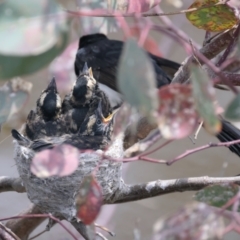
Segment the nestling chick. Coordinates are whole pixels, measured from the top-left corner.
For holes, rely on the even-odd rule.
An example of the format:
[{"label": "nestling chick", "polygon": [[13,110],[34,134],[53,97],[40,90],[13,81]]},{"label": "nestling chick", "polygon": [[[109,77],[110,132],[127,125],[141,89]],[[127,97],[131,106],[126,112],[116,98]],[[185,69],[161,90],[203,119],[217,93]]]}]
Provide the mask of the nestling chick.
[{"label": "nestling chick", "polygon": [[92,74],[91,68],[88,69],[87,63],[85,63],[85,64],[82,71],[79,75],[73,87],[73,89],[71,93],[67,96],[65,98],[63,102],[62,107],[63,120],[65,123],[69,133],[77,133],[87,114],[90,108],[90,106],[92,102],[92,100],[96,94],[97,91],[99,91],[97,83]]},{"label": "nestling chick", "polygon": [[57,117],[61,110],[61,99],[58,93],[56,84],[55,79],[56,78],[53,78],[46,89],[41,93],[40,97],[37,102],[37,114],[43,118],[46,121],[52,120]]},{"label": "nestling chick", "polygon": [[58,93],[56,83],[54,77],[48,86],[41,94],[37,102],[37,106],[36,113],[34,110],[30,111],[29,115],[28,115],[24,131],[24,133],[28,138],[32,140],[46,136],[60,136],[64,126],[61,122],[59,116],[61,109],[61,99]]},{"label": "nestling chick", "polygon": [[[106,106],[103,103],[102,99],[95,98],[98,102],[97,103],[97,108],[92,109],[88,114],[85,119],[79,131],[80,136],[81,135],[94,136],[102,136],[109,140],[111,140],[111,135],[113,130],[114,116],[117,111],[117,110],[111,111],[113,110],[110,111],[108,116],[104,118],[103,112],[103,108]],[[96,102],[95,104],[92,105],[96,105]]]}]

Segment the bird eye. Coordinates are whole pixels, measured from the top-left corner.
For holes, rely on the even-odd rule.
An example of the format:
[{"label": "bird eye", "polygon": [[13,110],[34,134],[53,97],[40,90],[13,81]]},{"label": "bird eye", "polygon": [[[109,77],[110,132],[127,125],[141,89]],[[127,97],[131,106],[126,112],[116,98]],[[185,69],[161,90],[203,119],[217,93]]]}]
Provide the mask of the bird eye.
[{"label": "bird eye", "polygon": [[101,120],[99,119],[97,119],[97,124],[100,125],[101,124]]}]

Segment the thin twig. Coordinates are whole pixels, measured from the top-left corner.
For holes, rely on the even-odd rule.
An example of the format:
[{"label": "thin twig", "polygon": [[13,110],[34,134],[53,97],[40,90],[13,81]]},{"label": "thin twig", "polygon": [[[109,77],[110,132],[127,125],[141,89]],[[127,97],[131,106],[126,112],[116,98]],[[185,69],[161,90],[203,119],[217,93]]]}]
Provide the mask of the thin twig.
[{"label": "thin twig", "polygon": [[73,239],[78,240],[78,236],[77,238],[59,219],[50,214],[30,214],[26,215],[19,215],[5,218],[1,218],[0,221],[4,221],[12,219],[27,218],[50,218],[55,221],[63,227],[73,238]]},{"label": "thin twig", "polygon": [[[124,17],[133,17],[137,14],[135,13],[121,13],[123,12],[116,11],[109,13],[109,11],[102,9],[97,9],[89,11],[84,11],[82,10],[78,11],[64,10],[68,13],[72,15],[79,16],[83,17],[83,16],[102,17],[117,17],[115,16]],[[155,13],[157,12],[151,13],[141,13],[142,18],[143,17],[162,16],[167,16],[174,15],[183,14],[191,12],[194,12],[199,10],[213,7],[217,5],[220,5],[225,4],[220,2],[211,5],[199,7],[200,8],[191,8],[184,10],[174,12],[164,13]]]},{"label": "thin twig", "polygon": [[96,223],[95,224],[94,223],[95,227],[99,228],[104,231],[108,233],[110,236],[114,237],[116,234],[108,229],[108,228],[102,226]]},{"label": "thin twig", "polygon": [[229,55],[233,50],[236,44],[239,37],[240,29],[240,25],[239,23],[236,29],[233,34],[233,38],[230,42],[228,46],[219,60],[216,65],[218,67],[220,67],[227,58]]},{"label": "thin twig", "polygon": [[220,147],[224,146],[229,147],[231,145],[240,143],[240,140],[239,139],[237,140],[227,142],[211,143],[195,148],[191,150],[187,150],[182,154],[171,160],[167,161],[167,165],[170,165],[183,158],[190,155],[203,150],[206,149],[213,147]]}]

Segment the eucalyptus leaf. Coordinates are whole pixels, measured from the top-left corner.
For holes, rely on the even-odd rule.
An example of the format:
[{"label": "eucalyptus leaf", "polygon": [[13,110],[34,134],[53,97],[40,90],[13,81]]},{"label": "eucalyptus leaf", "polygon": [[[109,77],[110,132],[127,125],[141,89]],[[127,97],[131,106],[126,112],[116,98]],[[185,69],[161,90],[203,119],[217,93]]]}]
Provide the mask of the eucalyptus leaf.
[{"label": "eucalyptus leaf", "polygon": [[213,87],[212,83],[207,74],[204,70],[196,66],[192,66],[192,76],[193,90],[193,94],[195,101],[196,107],[199,114],[202,118],[204,121],[204,123],[206,130],[212,134],[214,134],[218,133],[221,129],[221,123],[218,118],[216,114],[214,103],[215,101],[215,91]]},{"label": "eucalyptus leaf", "polygon": [[154,69],[149,57],[143,49],[138,46],[136,41],[132,39],[128,39],[126,42],[120,59],[117,76],[119,89],[124,94],[125,98],[131,105],[135,107],[145,116],[149,119],[153,120],[153,113],[157,110],[159,105],[156,86],[156,78]]},{"label": "eucalyptus leaf", "polygon": [[225,117],[231,120],[236,121],[240,120],[240,94],[238,94],[231,102],[228,106],[225,112]]},{"label": "eucalyptus leaf", "polygon": [[0,51],[0,80],[33,73],[39,70],[50,63],[55,57],[61,53],[67,44],[69,31],[66,25],[67,17],[61,12],[61,18],[53,17],[49,18],[49,14],[59,13],[59,6],[55,1],[35,0],[25,0],[21,1],[21,5],[18,1],[9,0],[1,4],[0,15],[0,36],[1,40]]},{"label": "eucalyptus leaf", "polygon": [[68,31],[65,30],[61,32],[61,33],[58,40],[54,46],[48,50],[38,55],[20,56],[14,55],[16,56],[10,55],[0,54],[0,79],[4,79],[11,78],[16,76],[20,76],[30,74],[35,72],[41,69],[46,66],[57,56],[62,52],[67,45],[68,39]]}]

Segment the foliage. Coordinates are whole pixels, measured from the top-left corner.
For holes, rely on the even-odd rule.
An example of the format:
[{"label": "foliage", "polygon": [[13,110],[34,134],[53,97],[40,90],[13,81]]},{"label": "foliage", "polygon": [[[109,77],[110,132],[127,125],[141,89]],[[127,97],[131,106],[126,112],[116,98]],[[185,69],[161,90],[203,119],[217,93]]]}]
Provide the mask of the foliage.
[{"label": "foliage", "polygon": [[[239,4],[235,1],[203,0],[196,0],[184,10],[178,10],[174,13],[164,14],[159,10],[163,3],[159,0],[138,0],[78,1],[78,10],[72,1],[22,0],[21,4],[17,1],[10,0],[0,2],[0,78],[3,84],[0,90],[0,126],[18,112],[25,105],[30,93],[32,84],[14,77],[25,77],[37,72],[47,66],[54,60],[50,72],[55,74],[60,81],[68,81],[61,89],[63,93],[69,85],[74,59],[77,49],[77,38],[70,35],[72,30],[76,33],[80,29],[83,33],[123,31],[125,43],[117,68],[117,84],[126,101],[132,106],[131,110],[125,103],[120,111],[114,127],[114,137],[123,131],[127,126],[131,125],[132,119],[130,115],[134,108],[154,126],[148,133],[155,128],[159,129],[163,137],[171,140],[147,153],[142,153],[154,144],[156,139],[150,138],[139,147],[137,156],[127,159],[116,159],[108,157],[110,161],[128,161],[143,160],[151,162],[169,164],[169,161],[151,158],[147,156],[166,145],[172,141],[188,137],[197,130],[198,123],[203,122],[204,127],[210,134],[215,135],[221,131],[221,122],[218,109],[221,107],[216,103],[215,88],[223,88],[219,85],[226,85],[236,95],[226,108],[225,117],[236,121],[240,119],[240,96],[236,86],[240,86],[239,61]],[[239,224],[233,215],[224,215],[224,210],[232,207],[233,213],[239,209],[237,205],[239,188],[236,184],[209,186],[197,192],[195,196],[195,200],[206,203],[196,203],[188,205],[171,217],[161,219],[154,230],[153,239],[204,239],[221,237],[230,230],[240,231],[235,227],[228,228],[223,225],[222,217],[227,217],[233,224]],[[60,177],[71,175],[77,169],[79,150],[69,145],[57,145],[52,149],[45,150],[35,154],[31,166],[31,172],[39,178]],[[149,36],[151,30],[159,34],[164,34],[175,41],[180,46],[191,56],[183,62],[183,66],[173,74],[166,72],[175,82],[156,90],[156,76],[152,58],[145,50],[157,56],[162,56],[163,52],[154,38]],[[101,187],[96,178],[97,168],[87,175],[79,187],[79,192],[76,197],[76,217],[87,225],[93,225],[104,203],[104,198]],[[190,37],[172,24],[164,15],[185,14],[189,22],[197,28],[206,31],[203,47],[200,49],[197,44],[188,41]],[[186,151],[171,161],[174,162],[186,156],[210,147],[235,145],[240,144],[239,139],[240,134],[237,139],[225,139],[225,143],[210,144]],[[231,32],[231,39],[223,46],[216,46],[202,50],[209,44],[219,38],[224,42],[224,34]],[[156,24],[157,17],[161,19],[165,25]],[[180,84],[177,79],[182,73],[184,80]],[[168,1],[175,6],[182,1]],[[232,65],[237,66],[234,72],[230,70]],[[204,53],[213,51],[212,57]],[[193,189],[200,189],[197,182]],[[211,206],[219,208],[217,213]],[[213,61],[207,58],[213,58],[218,55]],[[132,21],[126,21],[130,16]],[[167,186],[161,186],[163,191]]]}]

